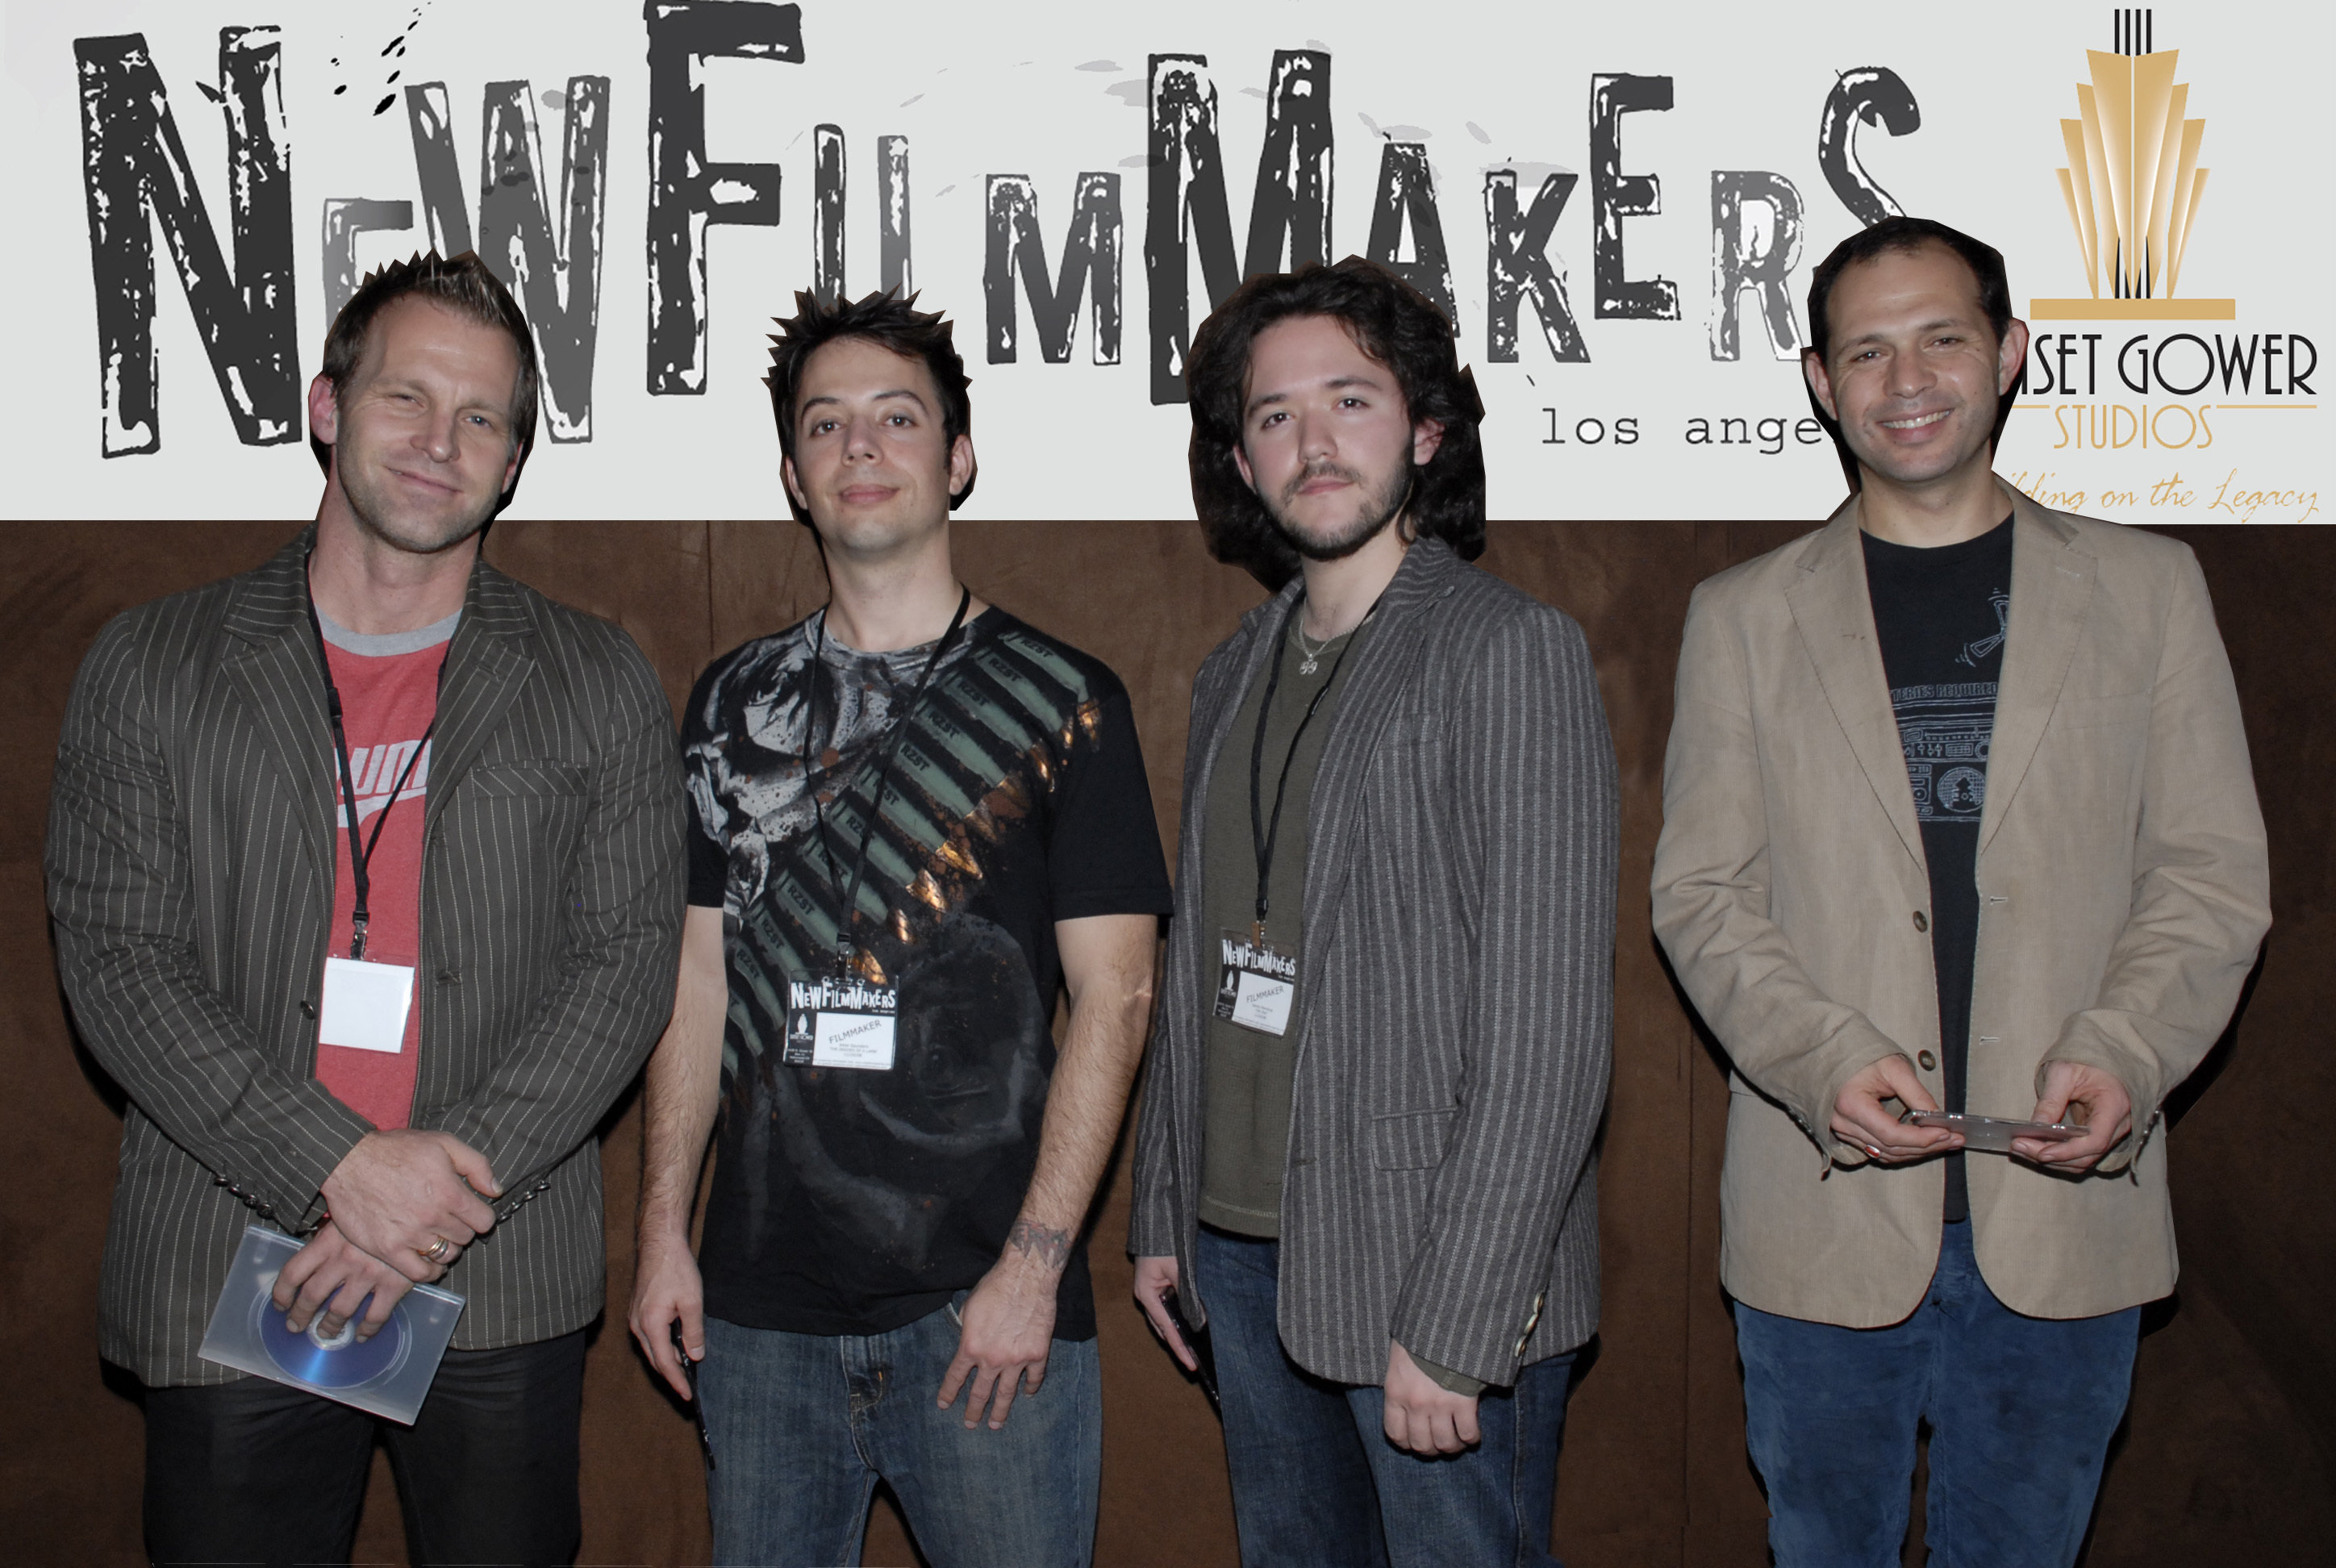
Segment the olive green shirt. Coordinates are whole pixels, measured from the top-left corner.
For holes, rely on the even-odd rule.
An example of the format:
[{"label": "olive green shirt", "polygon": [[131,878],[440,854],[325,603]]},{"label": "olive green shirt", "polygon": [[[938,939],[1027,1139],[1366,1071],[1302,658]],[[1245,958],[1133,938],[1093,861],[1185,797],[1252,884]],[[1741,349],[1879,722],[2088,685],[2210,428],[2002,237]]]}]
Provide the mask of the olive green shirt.
[{"label": "olive green shirt", "polygon": [[[1212,1008],[1222,964],[1221,935],[1249,936],[1256,919],[1257,861],[1251,806],[1251,765],[1260,708],[1272,665],[1263,666],[1237,713],[1213,769],[1202,823],[1203,919],[1202,996],[1212,999],[1204,1022],[1202,1173],[1198,1213],[1204,1222],[1243,1236],[1278,1239],[1298,1040],[1304,1022],[1296,997],[1280,1037],[1255,1031],[1216,1017]],[[1353,632],[1325,646],[1309,641],[1316,667],[1310,676],[1295,632],[1284,630],[1278,655],[1281,671],[1265,735],[1258,781],[1260,817],[1270,823],[1283,758],[1290,759],[1286,792],[1268,874],[1266,939],[1277,951],[1294,956],[1303,951],[1302,911],[1313,784],[1354,659],[1348,657],[1369,635],[1368,619]],[[1481,1393],[1481,1381],[1414,1357],[1422,1370],[1450,1392]],[[1300,724],[1318,694],[1323,698],[1310,723]]]},{"label": "olive green shirt", "polygon": [[[1277,1037],[1209,1015],[1204,1023],[1203,1168],[1198,1212],[1203,1222],[1245,1236],[1277,1238],[1294,1076],[1294,1054],[1303,1018],[1294,998],[1286,1031]],[[1368,633],[1367,625],[1326,646],[1313,642],[1315,670],[1309,676],[1295,626],[1281,636],[1280,679],[1265,735],[1258,782],[1260,812],[1270,823],[1284,758],[1290,763],[1268,883],[1267,940],[1280,952],[1295,957],[1303,948],[1302,910],[1312,784],[1354,660],[1345,657]],[[1250,934],[1255,920],[1257,862],[1251,815],[1251,758],[1260,704],[1273,666],[1264,665],[1235,716],[1212,772],[1203,826],[1202,865],[1204,906],[1202,997],[1214,998],[1221,971],[1222,933]],[[1319,695],[1322,705],[1299,734],[1306,713]]]}]

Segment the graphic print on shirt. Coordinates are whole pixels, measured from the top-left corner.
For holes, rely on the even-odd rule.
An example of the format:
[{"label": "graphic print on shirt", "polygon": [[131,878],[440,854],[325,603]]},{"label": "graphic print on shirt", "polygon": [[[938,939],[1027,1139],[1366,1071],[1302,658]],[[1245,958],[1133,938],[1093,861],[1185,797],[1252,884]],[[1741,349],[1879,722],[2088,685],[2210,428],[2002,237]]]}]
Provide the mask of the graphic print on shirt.
[{"label": "graphic print on shirt", "polygon": [[1957,663],[1974,669],[1981,667],[1990,656],[2002,646],[2008,635],[2010,596],[2008,589],[1998,588],[1988,596],[1997,621],[1997,630],[1992,636],[1967,644],[1957,657]]},{"label": "graphic print on shirt", "polygon": [[1896,687],[1890,692],[1919,821],[1978,823],[1985,803],[1987,765],[1998,687],[1995,680]]},{"label": "graphic print on shirt", "polygon": [[[350,755],[351,775],[355,790],[357,822],[361,828],[390,802],[393,790],[401,804],[420,801],[425,794],[431,764],[430,742],[417,735],[414,739],[353,748]],[[340,807],[338,827],[346,833],[349,816],[337,778],[335,784],[336,803]],[[412,772],[402,790],[395,786],[411,764]]]},{"label": "graphic print on shirt", "polygon": [[[1010,618],[991,610],[944,657],[897,752],[881,803],[871,800],[896,710],[911,694],[930,648],[832,662],[822,670],[815,735],[829,743],[804,777],[805,695],[812,622],[740,650],[693,713],[684,764],[697,830],[727,849],[724,899],[730,998],[723,1055],[724,1115],[737,1140],[732,1171],[742,1185],[749,1262],[774,1237],[774,1204],[809,1200],[825,1231],[874,1252],[872,1261],[913,1275],[966,1223],[955,1203],[1034,1145],[1045,1098],[1049,1021],[1028,957],[1007,929],[980,913],[987,852],[1046,807],[1047,792],[1096,735],[1101,706],[1083,672]],[[858,904],[859,979],[900,988],[895,1068],[881,1072],[823,1072],[783,1065],[790,982],[831,977],[847,920],[842,903],[865,833],[868,845]],[[825,811],[826,853],[822,852],[809,783]],[[774,1154],[792,1181],[793,1193],[774,1191]]]}]

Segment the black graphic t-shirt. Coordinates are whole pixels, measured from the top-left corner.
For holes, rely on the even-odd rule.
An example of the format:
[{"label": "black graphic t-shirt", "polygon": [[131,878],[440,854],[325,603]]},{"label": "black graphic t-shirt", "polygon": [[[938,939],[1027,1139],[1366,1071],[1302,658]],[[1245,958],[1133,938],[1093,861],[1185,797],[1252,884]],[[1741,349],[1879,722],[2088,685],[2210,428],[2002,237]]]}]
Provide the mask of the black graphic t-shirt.
[{"label": "black graphic t-shirt", "polygon": [[[933,647],[870,655],[823,641],[810,784],[825,808],[826,854],[805,784],[806,692],[821,614],[715,660],[692,691],[681,736],[692,819],[690,903],[724,909],[728,998],[715,1165],[701,1255],[707,1312],[735,1324],[815,1334],[881,1333],[936,1310],[996,1263],[1033,1174],[1056,1053],[1049,1028],[1062,978],[1054,922],[1103,914],[1169,912],[1171,896],[1128,696],[1109,668],[993,608],[971,620],[940,662],[900,743],[869,841],[859,901],[861,978],[899,986],[895,1064],[887,1070],[786,1066],[782,1058],[788,982],[832,974],[844,896],[871,814],[883,749]],[[1083,1242],[1060,1283],[1056,1337],[1093,1338],[1092,1296]]]},{"label": "black graphic t-shirt", "polygon": [[[1921,831],[1931,885],[1931,931],[1938,990],[1944,1108],[1966,1109],[1971,1001],[1979,906],[1975,878],[1979,828],[1986,797],[1988,760],[2010,605],[2013,526],[2010,518],[1981,537],[1936,549],[1914,548],[1862,534],[1874,617]],[[1944,1219],[1952,1223],[1969,1217],[1964,1155],[1948,1155]]]}]

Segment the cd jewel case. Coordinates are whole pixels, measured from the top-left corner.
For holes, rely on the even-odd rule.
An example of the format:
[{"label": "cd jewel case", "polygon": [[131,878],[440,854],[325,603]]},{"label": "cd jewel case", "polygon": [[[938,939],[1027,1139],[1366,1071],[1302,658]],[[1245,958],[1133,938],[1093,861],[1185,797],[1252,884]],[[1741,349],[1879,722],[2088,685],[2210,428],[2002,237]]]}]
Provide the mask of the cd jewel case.
[{"label": "cd jewel case", "polygon": [[306,1390],[410,1426],[427,1395],[464,1304],[462,1297],[426,1285],[415,1285],[398,1301],[388,1320],[372,1339],[358,1342],[353,1319],[334,1339],[320,1338],[314,1320],[306,1332],[293,1333],[270,1297],[280,1270],[302,1247],[297,1239],[258,1225],[248,1226],[199,1353],[206,1359]]}]

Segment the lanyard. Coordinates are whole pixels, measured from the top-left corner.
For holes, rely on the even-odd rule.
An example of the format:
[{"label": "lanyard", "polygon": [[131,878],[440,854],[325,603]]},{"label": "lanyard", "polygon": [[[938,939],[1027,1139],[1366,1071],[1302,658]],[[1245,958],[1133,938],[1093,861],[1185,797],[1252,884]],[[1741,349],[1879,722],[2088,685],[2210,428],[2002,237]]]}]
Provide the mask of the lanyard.
[{"label": "lanyard", "polygon": [[[427,751],[435,723],[435,711],[414,751],[407,758],[379,813],[369,838],[361,838],[350,749],[346,738],[342,701],[332,674],[329,657],[312,596],[306,608],[317,642],[343,795],[342,813],[349,835],[353,895],[353,935],[349,956],[352,959],[364,960],[369,920],[369,862],[390,813],[409,782],[421,756]],[[442,655],[436,678],[443,688],[446,655]]]},{"label": "lanyard", "polygon": [[[1302,736],[1334,687],[1340,667],[1354,645],[1350,638],[1299,721],[1280,767],[1270,818],[1263,813],[1261,782],[1262,753],[1290,629],[1306,604],[1302,588],[1277,628],[1267,684],[1260,702],[1251,758],[1251,812],[1257,871],[1257,891],[1255,902],[1256,938],[1261,942],[1269,910],[1269,877],[1290,772]],[[1375,614],[1379,603],[1376,599],[1357,629]]]},{"label": "lanyard", "polygon": [[[837,939],[836,965],[839,976],[847,972],[859,946],[857,937],[861,916],[858,901],[868,854],[898,748],[920,706],[932,676],[964,624],[970,603],[970,588],[964,588],[953,618],[928,658],[904,708],[892,721],[881,745],[881,760],[856,854]],[[806,668],[805,722],[803,765],[805,788],[814,811],[816,834],[832,888],[842,884],[830,844],[824,809],[811,781],[818,696],[826,616],[823,610]],[[832,746],[835,739],[832,725],[828,741]],[[834,725],[842,722],[840,704]]]}]

